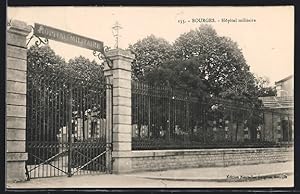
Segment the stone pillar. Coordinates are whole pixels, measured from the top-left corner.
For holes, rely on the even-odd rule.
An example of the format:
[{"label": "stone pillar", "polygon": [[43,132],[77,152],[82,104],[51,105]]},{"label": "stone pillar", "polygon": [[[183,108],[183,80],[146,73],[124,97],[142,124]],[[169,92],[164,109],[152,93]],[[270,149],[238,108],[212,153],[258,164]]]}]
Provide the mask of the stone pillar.
[{"label": "stone pillar", "polygon": [[125,173],[131,171],[131,139],[132,135],[131,130],[132,130],[131,121],[131,63],[135,57],[130,52],[120,49],[115,49],[107,52],[106,54],[109,59],[113,61],[113,65],[111,69],[106,65],[104,72],[113,85],[113,127],[112,140],[113,144],[112,159],[112,173]]},{"label": "stone pillar", "polygon": [[25,180],[25,161],[27,160],[28,156],[25,150],[26,140],[26,81],[27,59],[26,36],[30,33],[31,29],[26,23],[15,20],[11,22],[11,25],[7,31],[7,54],[6,77],[6,114],[5,118],[6,130],[6,169],[7,181],[16,181]]}]

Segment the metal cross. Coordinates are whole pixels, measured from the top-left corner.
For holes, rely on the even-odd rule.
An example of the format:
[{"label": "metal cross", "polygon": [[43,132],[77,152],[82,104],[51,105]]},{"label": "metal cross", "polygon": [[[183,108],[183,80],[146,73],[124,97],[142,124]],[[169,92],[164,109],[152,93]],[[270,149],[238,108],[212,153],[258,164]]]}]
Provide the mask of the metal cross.
[{"label": "metal cross", "polygon": [[120,38],[119,30],[122,29],[122,28],[119,23],[118,21],[117,21],[112,28],[113,35],[115,38],[115,42],[116,40],[115,44],[115,48],[118,48],[119,46],[119,36]]}]

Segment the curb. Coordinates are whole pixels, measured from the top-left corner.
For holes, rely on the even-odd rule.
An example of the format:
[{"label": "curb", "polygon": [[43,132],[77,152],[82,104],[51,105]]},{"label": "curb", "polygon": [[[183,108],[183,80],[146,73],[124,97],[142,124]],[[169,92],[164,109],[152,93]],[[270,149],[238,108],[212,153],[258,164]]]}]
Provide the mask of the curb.
[{"label": "curb", "polygon": [[241,182],[254,181],[263,179],[278,178],[288,178],[286,177],[295,173],[292,172],[279,172],[275,173],[264,174],[254,175],[245,175],[237,176],[227,175],[227,177],[210,177],[212,178],[204,177],[166,177],[152,176],[132,175],[128,175],[130,176],[134,176],[134,177],[150,179],[159,180],[178,181],[185,181],[211,182]]}]

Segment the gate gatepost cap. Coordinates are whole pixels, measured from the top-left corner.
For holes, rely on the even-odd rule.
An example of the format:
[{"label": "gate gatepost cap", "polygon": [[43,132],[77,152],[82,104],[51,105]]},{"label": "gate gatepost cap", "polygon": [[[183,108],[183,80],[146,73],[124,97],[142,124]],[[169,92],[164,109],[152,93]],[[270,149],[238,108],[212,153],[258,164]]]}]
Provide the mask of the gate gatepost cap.
[{"label": "gate gatepost cap", "polygon": [[24,22],[19,20],[10,20],[8,23],[8,31],[11,33],[22,35],[26,36],[31,32],[32,28]]},{"label": "gate gatepost cap", "polygon": [[132,53],[131,55],[131,51],[127,50],[119,49],[114,49],[107,51],[105,55],[112,63],[111,66],[112,67],[108,66],[107,62],[104,63],[104,71],[107,76],[111,75],[111,72],[109,71],[116,69],[121,69],[127,71],[131,71],[131,63],[134,59],[135,57]]},{"label": "gate gatepost cap", "polygon": [[113,49],[106,52],[106,56],[112,60],[116,60],[120,59],[125,60],[129,62],[132,62],[134,60],[135,56],[135,55],[131,53],[132,52],[128,50],[124,50],[119,48],[117,49]]}]

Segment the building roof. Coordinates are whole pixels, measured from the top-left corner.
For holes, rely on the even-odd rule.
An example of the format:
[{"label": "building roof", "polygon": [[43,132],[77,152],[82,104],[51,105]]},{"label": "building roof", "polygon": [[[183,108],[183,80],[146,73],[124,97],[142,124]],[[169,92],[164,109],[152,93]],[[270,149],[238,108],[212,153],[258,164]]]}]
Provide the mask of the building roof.
[{"label": "building roof", "polygon": [[294,97],[292,96],[276,97],[278,96],[271,96],[267,97],[259,97],[260,101],[261,99],[265,108],[277,109],[288,108],[294,108]]},{"label": "building roof", "polygon": [[294,75],[291,75],[287,77],[280,80],[274,83],[276,84],[286,81],[292,78]]}]

